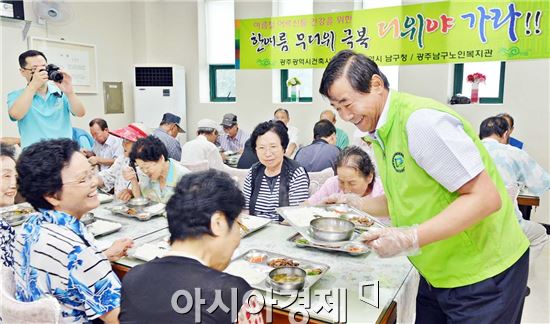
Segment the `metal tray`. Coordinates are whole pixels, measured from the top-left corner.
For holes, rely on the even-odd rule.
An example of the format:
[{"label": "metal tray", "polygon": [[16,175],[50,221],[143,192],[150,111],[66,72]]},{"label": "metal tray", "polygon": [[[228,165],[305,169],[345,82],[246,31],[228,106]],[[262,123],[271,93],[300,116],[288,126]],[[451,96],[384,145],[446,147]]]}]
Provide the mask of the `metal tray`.
[{"label": "metal tray", "polygon": [[125,204],[121,204],[112,206],[106,206],[105,208],[116,214],[124,216],[131,218],[135,218],[142,221],[146,221],[150,219],[154,216],[162,215],[165,212],[164,208],[155,212],[148,212],[147,210],[153,206],[157,205],[161,205],[166,206],[160,203],[151,202],[146,205],[141,207],[131,207]]},{"label": "metal tray", "polygon": [[[305,239],[300,233],[295,233],[286,240],[294,244],[298,247],[309,247],[325,251],[334,252],[340,252],[347,253],[354,256],[364,255],[370,252],[370,249],[365,245],[359,242],[349,242],[341,246],[331,246],[316,244]],[[352,251],[348,249],[352,246],[361,249],[361,251]]]},{"label": "metal tray", "polygon": [[[310,230],[309,222],[316,217],[342,217],[346,218],[350,215],[356,215],[363,218],[367,218],[373,222],[373,223],[370,227],[356,228],[358,230],[366,230],[377,227],[382,228],[387,227],[374,217],[357,209],[343,204],[337,205],[304,206],[286,207],[280,207],[275,210],[298,232],[309,241],[319,245],[335,247],[339,247],[347,243],[352,243],[353,239],[349,241],[337,242],[323,242],[314,239],[310,233],[309,228]],[[310,214],[308,215],[301,215],[302,209],[304,214]]]},{"label": "metal tray", "polygon": [[267,218],[259,217],[245,214],[241,214],[239,218],[241,222],[246,228],[246,230],[241,227],[240,229],[241,239],[263,228],[273,221]]},{"label": "metal tray", "polygon": [[[122,228],[122,224],[115,222],[104,220],[96,219],[91,223],[87,225],[86,226],[89,232],[96,238],[110,234],[111,234],[118,231]],[[111,228],[107,228],[101,231],[98,231],[94,233],[91,228],[92,227],[100,223],[107,224],[111,226]]]},{"label": "metal tray", "polygon": [[[277,291],[271,287],[267,281],[268,274],[274,267],[268,265],[270,260],[280,258],[289,259],[299,264],[296,266],[303,269],[307,272],[304,289],[309,289],[329,271],[330,266],[325,264],[303,259],[296,258],[273,252],[257,249],[251,249],[233,259],[225,272],[241,277],[247,281],[253,288],[266,291],[272,290],[275,294],[288,293],[288,292]],[[255,271],[254,276],[262,280],[256,280],[256,278],[251,278],[251,271]],[[322,270],[320,274],[315,274],[314,269]],[[252,257],[256,257],[255,263],[250,261]],[[248,269],[242,269],[248,266]]]},{"label": "metal tray", "polygon": [[31,205],[27,203],[22,204],[14,205],[4,208],[0,210],[0,218],[4,219],[7,222],[13,227],[20,225],[25,222],[29,215],[35,212]]},{"label": "metal tray", "polygon": [[162,238],[141,244],[139,246],[131,248],[128,252],[129,256],[143,261],[148,262],[158,257],[162,257],[168,252],[170,247],[166,239]]}]

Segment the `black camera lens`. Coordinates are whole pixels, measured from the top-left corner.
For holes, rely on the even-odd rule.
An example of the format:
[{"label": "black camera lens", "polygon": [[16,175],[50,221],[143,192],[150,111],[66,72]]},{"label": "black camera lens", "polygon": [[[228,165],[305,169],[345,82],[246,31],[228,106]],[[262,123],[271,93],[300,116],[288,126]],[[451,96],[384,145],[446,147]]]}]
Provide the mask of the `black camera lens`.
[{"label": "black camera lens", "polygon": [[48,79],[58,83],[62,81],[63,79],[63,75],[59,70],[60,68],[54,64],[49,64],[46,66],[46,70],[48,74]]}]

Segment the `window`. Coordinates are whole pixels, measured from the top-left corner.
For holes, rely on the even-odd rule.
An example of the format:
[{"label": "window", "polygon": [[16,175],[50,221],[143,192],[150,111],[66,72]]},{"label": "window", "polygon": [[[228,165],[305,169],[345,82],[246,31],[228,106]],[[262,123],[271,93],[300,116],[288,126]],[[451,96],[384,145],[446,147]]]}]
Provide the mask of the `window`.
[{"label": "window", "polygon": [[505,72],[505,62],[477,62],[473,63],[455,64],[454,79],[454,95],[459,94],[469,97],[471,89],[471,83],[467,82],[467,75],[477,72],[484,74],[486,77],[486,81],[479,86],[479,104],[496,103],[503,103]]},{"label": "window", "polygon": [[281,73],[281,102],[291,102],[289,90],[286,83],[289,78],[296,77],[300,80],[301,84],[300,87],[299,102],[312,102],[312,96],[313,74],[311,69],[284,69],[280,71]]},{"label": "window", "polygon": [[235,67],[235,55],[234,40],[235,36],[234,15],[234,0],[208,0],[205,2],[206,20],[206,53],[209,75],[210,101],[215,102],[236,102]]},{"label": "window", "polygon": [[236,102],[235,89],[235,65],[209,65],[210,100],[213,102]]}]

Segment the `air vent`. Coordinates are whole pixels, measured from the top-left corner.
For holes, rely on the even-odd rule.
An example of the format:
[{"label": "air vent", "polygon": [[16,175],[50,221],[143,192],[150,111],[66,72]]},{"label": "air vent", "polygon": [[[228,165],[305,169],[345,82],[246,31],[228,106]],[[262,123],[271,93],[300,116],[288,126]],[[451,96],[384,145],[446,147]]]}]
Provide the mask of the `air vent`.
[{"label": "air vent", "polygon": [[137,87],[173,87],[173,80],[172,67],[135,67],[135,78]]}]

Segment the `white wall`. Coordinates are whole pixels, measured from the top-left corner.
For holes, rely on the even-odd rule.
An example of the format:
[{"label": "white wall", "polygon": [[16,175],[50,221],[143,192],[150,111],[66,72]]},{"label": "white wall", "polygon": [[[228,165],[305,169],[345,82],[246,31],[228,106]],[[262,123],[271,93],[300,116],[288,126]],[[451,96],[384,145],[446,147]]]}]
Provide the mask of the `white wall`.
[{"label": "white wall", "polygon": [[[102,116],[108,121],[110,128],[115,129],[126,125],[133,120],[132,79],[133,50],[132,41],[132,17],[129,2],[68,2],[72,12],[72,19],[65,24],[61,25],[50,24],[47,28],[34,22],[29,32],[28,36],[44,37],[55,39],[63,38],[68,41],[91,44],[96,44],[98,73],[98,93],[78,95],[88,109],[84,118],[72,118],[73,126],[88,129],[88,123],[92,118]],[[17,124],[9,120],[6,103],[7,93],[25,86],[25,79],[19,74],[18,55],[28,49],[26,40],[22,39],[22,23],[2,19],[0,24],[2,36],[1,40],[2,54],[1,62],[2,70],[1,89],[2,95],[1,136],[18,136]],[[103,81],[123,81],[125,114],[104,115],[104,108],[102,86]],[[25,2],[25,12],[27,20],[35,20],[30,2]]]}]

